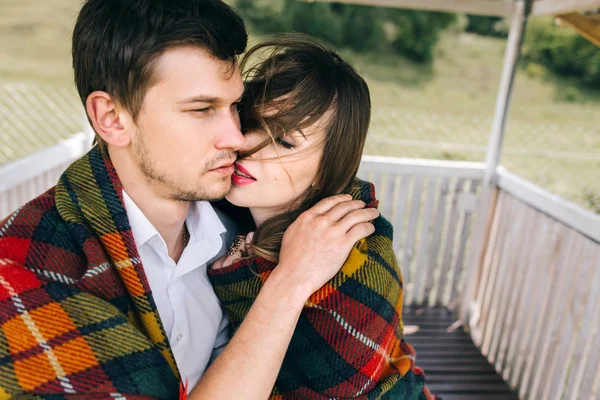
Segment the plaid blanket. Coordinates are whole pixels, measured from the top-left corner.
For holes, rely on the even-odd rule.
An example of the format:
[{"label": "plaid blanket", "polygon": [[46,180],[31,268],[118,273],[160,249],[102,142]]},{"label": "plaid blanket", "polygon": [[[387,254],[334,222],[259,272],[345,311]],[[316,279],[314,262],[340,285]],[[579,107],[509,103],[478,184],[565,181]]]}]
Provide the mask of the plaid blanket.
[{"label": "plaid blanket", "polygon": [[22,207],[0,223],[0,399],[21,395],[27,398],[61,399],[65,398],[106,399],[110,398],[147,399],[151,398],[174,399],[179,397],[179,374],[137,251],[122,200],[122,186],[111,163],[94,150],[69,167],[55,187]]},{"label": "plaid blanket", "polygon": [[[403,282],[392,248],[392,225],[380,216],[374,222],[376,230],[374,234],[358,242],[340,271],[308,300],[301,315],[270,398],[274,400],[289,399],[429,399],[433,398],[424,384],[424,372],[416,367],[414,349],[403,340],[402,307]],[[238,326],[247,314],[263,284],[277,264],[258,257],[241,260],[228,267],[216,270],[209,269],[209,277],[217,295],[223,303],[234,327]],[[352,191],[353,198],[365,201],[370,207],[377,207],[373,185],[357,180]]]}]

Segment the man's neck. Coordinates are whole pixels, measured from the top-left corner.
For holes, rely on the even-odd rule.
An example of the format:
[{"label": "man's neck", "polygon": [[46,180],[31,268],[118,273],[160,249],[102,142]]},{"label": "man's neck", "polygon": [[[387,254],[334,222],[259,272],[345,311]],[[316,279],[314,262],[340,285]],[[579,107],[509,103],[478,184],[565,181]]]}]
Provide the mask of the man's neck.
[{"label": "man's neck", "polygon": [[170,256],[177,263],[185,247],[183,235],[182,236],[184,225],[191,203],[173,200],[163,195],[150,183],[131,159],[118,156],[114,157],[111,151],[111,160],[118,175],[124,190],[159,233],[165,242]]}]

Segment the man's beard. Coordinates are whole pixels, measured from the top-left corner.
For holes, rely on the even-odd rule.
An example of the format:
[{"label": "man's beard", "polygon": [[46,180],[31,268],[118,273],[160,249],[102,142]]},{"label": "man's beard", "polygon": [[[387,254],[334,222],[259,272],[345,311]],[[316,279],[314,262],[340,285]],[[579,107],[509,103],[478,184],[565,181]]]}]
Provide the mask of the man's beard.
[{"label": "man's beard", "polygon": [[[139,135],[139,140],[134,147],[135,157],[140,170],[148,182],[169,188],[169,199],[184,202],[207,201],[216,201],[224,198],[231,188],[231,180],[223,180],[222,186],[217,189],[203,187],[199,184],[192,190],[187,189],[176,183],[173,179],[169,179],[167,175],[160,172],[150,154],[142,138],[143,135]],[[224,161],[234,159],[236,154],[224,152],[213,159],[205,161],[202,173],[203,175],[212,169],[216,168]],[[219,182],[213,186],[221,185]]]}]

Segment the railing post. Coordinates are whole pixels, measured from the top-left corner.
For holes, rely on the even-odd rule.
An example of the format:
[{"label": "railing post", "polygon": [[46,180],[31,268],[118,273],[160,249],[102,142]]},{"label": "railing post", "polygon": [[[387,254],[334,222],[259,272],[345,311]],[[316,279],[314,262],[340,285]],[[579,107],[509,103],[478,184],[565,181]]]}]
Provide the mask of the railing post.
[{"label": "railing post", "polygon": [[[508,39],[499,91],[497,97],[495,113],[486,156],[485,172],[477,215],[473,231],[471,253],[469,260],[467,273],[468,273],[460,306],[460,318],[463,324],[470,327],[474,331],[476,327],[477,305],[473,303],[480,277],[480,270],[487,242],[488,224],[492,222],[495,204],[493,200],[496,187],[496,170],[499,164],[504,139],[507,116],[509,110],[512,91],[527,20],[531,7],[531,0],[521,0],[516,2],[511,22],[511,27]],[[473,324],[469,323],[470,317],[475,317]]]}]

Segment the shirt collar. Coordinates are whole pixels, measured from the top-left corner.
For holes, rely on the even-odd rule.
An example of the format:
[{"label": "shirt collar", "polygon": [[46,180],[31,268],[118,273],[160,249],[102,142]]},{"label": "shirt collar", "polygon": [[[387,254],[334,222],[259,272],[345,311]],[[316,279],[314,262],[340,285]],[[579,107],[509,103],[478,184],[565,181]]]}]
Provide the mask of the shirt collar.
[{"label": "shirt collar", "polygon": [[135,203],[125,191],[124,189],[122,192],[123,196],[123,200],[131,229],[137,246],[139,248],[155,236],[160,236],[160,234]]},{"label": "shirt collar", "polygon": [[[222,234],[226,232],[226,228],[211,204],[206,201],[192,202],[190,209],[186,218],[186,222],[190,236],[189,245],[195,244],[199,242],[220,240]],[[156,236],[160,237],[160,234],[127,193],[123,189],[123,199],[126,211],[134,238],[137,246],[140,247]]]},{"label": "shirt collar", "polygon": [[226,232],[226,228],[211,204],[206,201],[192,202],[190,210],[186,219],[187,226],[190,234],[190,243],[202,242],[206,240],[212,241],[215,239],[220,239],[221,235]]}]

